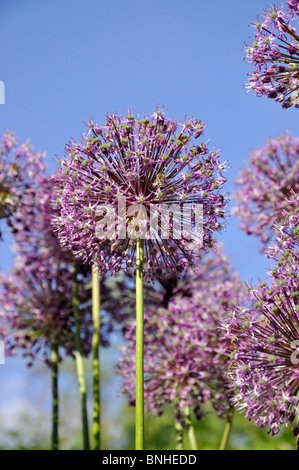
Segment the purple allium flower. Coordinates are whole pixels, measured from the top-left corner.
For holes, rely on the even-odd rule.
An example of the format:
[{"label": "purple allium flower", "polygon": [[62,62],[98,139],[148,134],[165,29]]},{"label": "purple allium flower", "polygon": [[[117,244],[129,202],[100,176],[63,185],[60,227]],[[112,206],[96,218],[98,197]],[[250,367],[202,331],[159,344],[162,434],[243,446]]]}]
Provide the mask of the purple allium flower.
[{"label": "purple allium flower", "polygon": [[299,276],[298,271],[299,257],[298,252],[287,249],[270,275],[270,282],[261,284],[255,288],[249,289],[249,300],[251,306],[232,311],[224,327],[234,349],[231,355],[234,364],[232,372],[229,376],[233,393],[232,402],[249,420],[254,419],[257,427],[268,427],[273,435],[279,432],[283,424],[288,427],[297,425],[296,418],[299,414],[298,398],[299,386],[299,296],[298,286]]},{"label": "purple allium flower", "polygon": [[288,3],[289,8],[294,10],[295,12],[299,13],[299,1],[297,0],[288,0],[287,5]]},{"label": "purple allium flower", "polygon": [[294,214],[298,207],[299,179],[299,138],[291,136],[290,134],[285,134],[273,139],[269,140],[266,145],[252,153],[249,160],[249,165],[243,169],[236,182],[239,187],[235,193],[235,198],[238,204],[234,209],[234,213],[240,217],[242,223],[241,228],[245,230],[248,234],[254,234],[258,236],[263,243],[267,243],[273,236],[278,226],[284,223],[287,214]]},{"label": "purple allium flower", "polygon": [[[37,351],[41,351],[48,362],[51,342],[57,343],[68,354],[73,354],[75,346],[73,300],[72,296],[74,256],[68,249],[62,247],[51,223],[55,211],[52,207],[53,196],[52,192],[53,184],[49,176],[45,176],[38,186],[29,190],[23,195],[22,202],[17,208],[11,224],[14,241],[14,249],[18,256],[14,267],[9,275],[2,274],[0,282],[4,288],[1,297],[2,320],[9,330],[7,340],[11,347],[21,347],[24,351],[24,355],[34,357]],[[76,261],[78,274],[77,279],[79,292],[83,353],[87,355],[91,347],[92,322],[91,309],[91,291],[88,287],[91,283],[91,270],[89,266],[85,266]],[[101,344],[105,346],[108,342],[108,336],[112,329],[112,315],[102,315],[101,328]],[[107,312],[111,313],[112,305],[106,305],[107,298],[110,302],[111,287],[104,285],[102,300]]]},{"label": "purple allium flower", "polygon": [[[7,341],[11,349],[22,348],[24,357],[34,359],[37,354],[41,354],[48,364],[50,363],[50,352],[52,342],[60,346],[60,352],[73,355],[75,348],[74,321],[72,292],[73,274],[73,257],[70,252],[62,248],[51,224],[51,218],[54,212],[51,205],[52,195],[52,182],[45,174],[37,187],[28,189],[22,198],[22,203],[16,209],[11,225],[14,238],[14,250],[17,255],[14,265],[9,274],[1,274],[0,283],[3,287],[0,304],[4,322],[7,326],[9,333]],[[84,353],[88,354],[91,344],[91,319],[88,293],[84,287],[89,280],[83,273],[79,280],[79,290],[82,303],[82,335],[86,340],[84,344]]]},{"label": "purple allium flower", "polygon": [[252,67],[252,73],[249,77],[248,84],[248,88],[255,90],[257,96],[266,96],[282,104],[282,108],[288,108],[292,106],[299,107],[299,38],[298,33],[292,23],[298,26],[299,10],[298,1],[292,0],[287,2],[286,9],[282,6],[280,7],[272,6],[265,10],[263,17],[259,17],[253,26],[255,30],[253,39],[250,45],[247,46],[247,58]]},{"label": "purple allium flower", "polygon": [[27,190],[39,183],[40,177],[44,173],[45,169],[43,162],[43,153],[35,153],[28,142],[19,144],[15,135],[11,132],[6,132],[3,136],[0,145],[0,219],[10,217],[18,205],[22,197]]},{"label": "purple allium flower", "polygon": [[[6,339],[7,347],[14,350],[21,349],[24,355],[29,361],[29,365],[36,356],[42,356],[46,363],[50,365],[50,352],[52,343],[60,346],[60,354],[68,354],[73,356],[75,351],[75,321],[73,312],[72,291],[73,274],[70,266],[64,263],[58,264],[55,258],[52,263],[50,257],[32,259],[31,257],[20,257],[15,259],[15,265],[9,274],[1,274],[0,281],[2,286],[0,303],[1,307],[2,318],[7,326],[8,332]],[[90,306],[84,305],[88,299],[83,280],[80,278],[80,297],[83,307],[81,313],[81,328],[83,352],[86,356],[89,352],[91,345],[91,329]]]},{"label": "purple allium flower", "polygon": [[[194,140],[202,135],[204,124],[190,117],[183,124],[165,117],[164,111],[156,110],[152,116],[140,118],[133,115],[123,116],[108,113],[106,123],[100,126],[91,122],[80,143],[72,141],[66,148],[65,158],[61,160],[61,172],[54,178],[57,192],[56,202],[62,213],[55,221],[62,244],[68,247],[84,260],[97,265],[101,271],[112,269],[115,275],[122,267],[129,273],[134,273],[136,257],[136,238],[144,238],[144,276],[163,275],[173,277],[196,259],[198,248],[209,246],[214,232],[220,228],[219,220],[224,216],[225,199],[220,193],[221,185],[227,180],[221,175],[225,167],[219,162],[219,153],[209,150],[204,142]],[[180,213],[179,220],[181,224],[181,209],[203,205],[203,230],[201,246],[191,246],[190,233],[182,235],[171,219],[169,234],[165,237],[160,233],[166,224],[160,220],[154,238],[150,230],[152,208],[159,208],[163,205],[173,204]],[[109,206],[110,215],[105,214],[108,225],[116,219],[116,224],[105,237],[99,235],[98,226],[104,223],[102,209]],[[125,198],[125,216],[119,216],[119,202]]]},{"label": "purple allium flower", "polygon": [[[227,369],[229,361],[226,356],[227,343],[219,327],[220,321],[224,319],[228,309],[240,301],[242,292],[239,278],[233,271],[226,257],[219,251],[212,256],[204,257],[196,271],[189,269],[184,279],[178,282],[177,287],[170,286],[169,291],[164,280],[164,288],[156,291],[157,300],[156,304],[145,303],[145,360],[145,398],[148,410],[158,415],[162,414],[165,405],[170,403],[174,404],[178,414],[182,416],[185,405],[190,405],[199,420],[203,415],[202,405],[210,399],[220,418],[224,417],[230,406],[225,376],[223,371]],[[127,330],[125,335],[128,342],[124,347],[118,370],[124,378],[123,391],[128,398],[130,404],[135,405],[134,382],[135,360],[134,356],[135,340],[135,323]]]},{"label": "purple allium flower", "polygon": [[287,5],[288,3],[289,8],[294,10],[295,12],[299,14],[299,1],[297,0],[288,0]]}]

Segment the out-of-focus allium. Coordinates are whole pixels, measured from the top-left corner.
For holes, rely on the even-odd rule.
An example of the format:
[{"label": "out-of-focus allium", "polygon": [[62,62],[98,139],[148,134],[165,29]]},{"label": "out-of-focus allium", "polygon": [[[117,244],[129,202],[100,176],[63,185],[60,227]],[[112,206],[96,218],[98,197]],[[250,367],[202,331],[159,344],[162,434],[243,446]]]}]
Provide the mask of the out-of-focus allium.
[{"label": "out-of-focus allium", "polygon": [[299,1],[297,0],[288,0],[287,3],[290,9],[294,10],[295,12],[299,14]]},{"label": "out-of-focus allium", "polygon": [[[108,114],[106,123],[100,126],[91,122],[80,143],[72,141],[66,148],[65,158],[61,160],[61,172],[54,178],[57,192],[56,200],[62,214],[55,220],[61,242],[85,260],[98,265],[100,270],[112,269],[115,274],[123,267],[127,272],[134,273],[136,257],[136,239],[144,238],[144,272],[146,276],[163,275],[172,277],[183,270],[187,265],[194,261],[199,248],[209,245],[214,232],[220,228],[219,220],[223,217],[225,201],[220,192],[221,185],[226,181],[222,174],[225,166],[219,162],[219,153],[209,150],[204,142],[194,141],[203,134],[204,124],[190,117],[184,124],[166,118],[164,111],[156,110],[151,117],[139,118],[131,114],[127,116]],[[196,223],[192,217],[189,232],[184,225],[184,234],[181,233],[182,209],[194,209],[203,206],[203,223],[202,240],[195,248],[190,246]],[[167,212],[163,222],[156,212],[163,209]],[[167,208],[171,203],[176,215],[172,218]],[[178,215],[179,228],[174,220]],[[169,219],[171,228],[167,231]],[[106,222],[109,227],[105,233]],[[185,211],[183,218],[188,219]]]},{"label": "out-of-focus allium", "polygon": [[[37,355],[41,355],[48,364],[50,364],[50,352],[52,343],[60,346],[60,355],[64,350],[64,354],[74,355],[75,349],[75,321],[73,312],[72,291],[73,274],[70,265],[63,264],[63,260],[59,266],[55,258],[51,264],[49,258],[35,258],[22,256],[15,260],[15,265],[9,274],[1,275],[0,282],[3,287],[0,300],[1,312],[4,317],[9,333],[6,339],[10,349],[22,349],[24,357],[28,358],[29,364]],[[83,353],[89,354],[91,342],[91,330],[90,307],[87,303],[88,299],[83,278],[79,281],[80,297],[82,303],[81,316],[82,320],[81,325],[82,343],[84,348]]]},{"label": "out-of-focus allium", "polygon": [[292,106],[299,107],[299,42],[298,29],[294,28],[298,26],[299,11],[298,1],[295,0],[287,2],[287,7],[281,6],[279,8],[273,5],[265,11],[263,17],[259,17],[254,25],[254,37],[251,43],[247,47],[247,59],[252,67],[252,73],[249,77],[248,82],[248,88],[255,90],[257,96],[266,96],[282,104],[282,108],[288,108]]},{"label": "out-of-focus allium", "polygon": [[[234,273],[226,257],[219,251],[215,255],[203,258],[196,273],[191,269],[187,271],[185,279],[178,283],[176,287],[170,286],[168,293],[164,282],[164,289],[157,291],[157,305],[151,305],[145,308],[145,398],[148,410],[158,415],[162,413],[165,405],[171,403],[175,406],[177,417],[181,420],[186,404],[191,407],[199,420],[204,412],[202,405],[210,400],[220,417],[225,417],[230,406],[224,371],[227,370],[229,362],[225,353],[227,345],[221,330],[219,329],[220,321],[224,319],[228,309],[240,301],[242,293],[239,277]],[[126,332],[127,344],[124,348],[118,371],[124,378],[123,391],[129,399],[130,404],[134,405],[134,371],[135,323]],[[166,298],[166,292],[169,300],[166,306],[161,307]]]},{"label": "out-of-focus allium", "polygon": [[250,290],[248,299],[251,304],[250,308],[242,308],[232,311],[224,327],[234,349],[231,355],[234,365],[230,378],[233,393],[232,402],[249,420],[254,419],[257,427],[268,427],[272,435],[277,434],[283,425],[289,427],[294,426],[295,436],[297,431],[296,418],[299,414],[298,396],[299,388],[299,296],[298,286],[299,276],[298,270],[299,260],[298,252],[286,250],[271,274],[270,286],[264,283]]},{"label": "out-of-focus allium", "polygon": [[[37,187],[28,191],[23,199],[22,204],[19,206],[11,223],[11,227],[15,242],[14,249],[18,254],[24,256],[29,260],[32,258],[35,260],[41,259],[43,263],[58,266],[62,263],[72,269],[72,265],[75,259],[73,253],[68,249],[60,244],[57,234],[52,223],[53,217],[58,215],[52,204],[53,198],[53,183],[49,175],[45,175]],[[110,333],[115,326],[124,322],[133,312],[124,310],[122,300],[128,280],[123,276],[119,276],[113,280],[108,272],[107,275],[101,277],[101,346],[108,345]],[[86,289],[91,301],[91,267],[87,264],[83,264],[79,259],[76,262],[79,275],[86,281]],[[135,302],[133,298],[131,300]]]},{"label": "out-of-focus allium", "polygon": [[254,234],[258,236],[262,242],[267,243],[271,238],[279,225],[283,224],[287,214],[293,214],[298,208],[299,178],[299,138],[291,136],[290,134],[285,134],[271,140],[262,148],[253,152],[250,157],[248,166],[242,170],[236,182],[239,187],[234,196],[238,204],[234,209],[234,213],[240,217],[242,223],[241,228],[249,234]]},{"label": "out-of-focus allium", "polygon": [[44,155],[41,153],[35,153],[28,142],[19,144],[14,134],[10,132],[6,132],[3,136],[0,145],[0,219],[8,217],[12,215],[19,204],[24,194],[28,189],[33,187],[38,184],[41,177],[45,170],[43,161]]},{"label": "out-of-focus allium", "polygon": [[[38,186],[27,191],[16,211],[11,226],[14,239],[14,249],[18,255],[17,264],[9,276],[3,275],[0,282],[4,287],[4,291],[0,298],[4,324],[10,326],[10,334],[15,333],[11,340],[11,346],[21,346],[25,351],[25,355],[34,356],[37,350],[41,349],[46,357],[49,353],[51,342],[55,340],[68,354],[72,353],[75,346],[73,301],[72,294],[74,257],[72,253],[61,245],[51,223],[52,217],[55,212],[52,207],[52,190],[53,184],[50,177],[44,175],[43,179]],[[92,321],[91,312],[91,268],[77,262],[77,278],[81,308],[81,321],[83,353],[87,354],[91,346]],[[101,345],[107,345],[112,326],[111,315],[103,315],[101,319]],[[103,292],[103,303],[110,312],[113,307],[105,304],[110,300],[111,287],[105,285]]]},{"label": "out-of-focus allium", "polygon": [[[71,273],[73,269],[74,257],[73,253],[66,248],[62,247],[52,224],[52,219],[57,214],[52,204],[53,196],[53,183],[49,175],[44,175],[38,186],[27,191],[23,198],[22,203],[17,209],[11,223],[11,228],[15,242],[13,247],[17,254],[30,263],[41,263],[49,275],[60,276],[60,265]],[[111,280],[108,275],[101,278],[101,303],[102,307],[101,318],[101,345],[106,347],[109,343],[109,336],[113,329],[127,318],[132,312],[125,312],[122,306],[121,296],[125,288],[127,280],[123,277]],[[85,293],[83,297],[85,303],[88,302],[91,316],[91,267],[78,260],[76,266],[80,280],[85,283]],[[60,282],[64,285],[62,277]],[[71,296],[71,291],[66,294]],[[66,290],[70,287],[65,285]]]}]

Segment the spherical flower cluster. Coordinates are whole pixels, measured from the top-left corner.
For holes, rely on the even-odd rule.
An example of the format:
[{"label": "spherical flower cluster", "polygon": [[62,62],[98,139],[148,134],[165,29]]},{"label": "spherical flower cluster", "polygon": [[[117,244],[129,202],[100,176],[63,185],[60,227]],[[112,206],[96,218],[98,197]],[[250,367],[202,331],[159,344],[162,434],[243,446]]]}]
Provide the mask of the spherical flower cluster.
[{"label": "spherical flower cluster", "polygon": [[[11,221],[11,226],[14,239],[14,249],[17,254],[15,264],[10,273],[1,275],[0,282],[2,288],[0,304],[3,324],[7,326],[8,334],[5,341],[10,349],[21,348],[25,356],[32,360],[39,352],[49,362],[51,346],[52,342],[60,346],[60,353],[73,354],[75,347],[73,301],[72,296],[73,274],[73,256],[69,251],[62,248],[51,224],[53,210],[51,205],[52,195],[52,183],[50,177],[44,174],[37,186],[29,188],[22,197],[22,203],[16,208],[14,217]],[[85,288],[85,284],[91,280],[84,269],[80,269],[80,275],[78,279],[80,297],[82,304],[82,334],[85,338],[84,345],[84,354],[88,353],[91,346],[91,334],[90,295]]]},{"label": "spherical flower cluster", "polygon": [[[72,142],[66,147],[66,156],[61,161],[61,172],[54,178],[57,194],[55,203],[60,207],[61,214],[55,221],[61,242],[85,260],[98,265],[101,271],[112,269],[115,274],[122,268],[134,275],[137,239],[144,239],[144,272],[146,276],[156,275],[173,276],[179,273],[194,260],[200,247],[209,245],[214,232],[220,228],[220,221],[224,214],[225,200],[219,189],[226,180],[222,175],[225,166],[220,163],[218,153],[209,150],[204,142],[195,143],[202,134],[205,124],[190,117],[183,125],[166,117],[164,111],[156,110],[151,117],[138,118],[132,114],[125,116],[108,114],[106,123],[100,126],[91,122],[80,143]],[[196,212],[200,205],[203,210],[203,218]]]},{"label": "spherical flower cluster", "polygon": [[[61,246],[51,222],[55,212],[52,206],[53,194],[53,184],[50,176],[45,174],[37,187],[29,189],[22,199],[22,204],[17,207],[11,225],[14,242],[14,249],[18,256],[15,266],[9,276],[3,275],[1,281],[5,288],[1,303],[3,310],[2,322],[10,327],[11,339],[7,338],[11,345],[28,345],[28,355],[32,355],[36,344],[38,349],[43,342],[45,355],[49,353],[49,345],[54,337],[67,353],[71,353],[74,346],[74,318],[72,294],[75,268],[77,272],[77,279],[81,305],[80,312],[82,323],[83,352],[87,354],[91,348],[90,338],[92,326],[91,307],[91,267],[75,260],[71,251]],[[108,284],[108,279],[102,278],[101,301],[104,311],[101,316],[101,345],[106,346],[109,342],[109,337],[113,327],[113,323],[123,321],[125,317],[115,297],[119,290],[124,289],[124,280]],[[31,325],[34,332],[31,336],[28,332]]]},{"label": "spherical flower cluster", "polygon": [[38,184],[39,180],[45,169],[43,162],[43,153],[35,153],[29,143],[25,143],[19,144],[16,138],[12,132],[6,132],[3,136],[0,145],[0,219],[10,217],[19,203],[25,192],[30,188]]},{"label": "spherical flower cluster", "polygon": [[[69,266],[62,261],[59,266],[55,258],[51,264],[49,258],[31,258],[20,257],[15,260],[15,265],[9,274],[1,274],[0,281],[2,286],[0,303],[2,319],[6,326],[8,333],[5,339],[7,349],[15,351],[20,348],[27,359],[30,366],[34,358],[39,355],[50,365],[50,357],[51,345],[55,344],[60,347],[59,354],[75,355],[75,322],[73,310],[72,291],[73,273]],[[84,279],[79,280],[79,297],[82,303],[81,314],[81,329],[83,352],[86,356],[89,352],[91,345],[91,327],[90,310]]]},{"label": "spherical flower cluster", "polygon": [[298,253],[290,250],[285,252],[271,274],[270,286],[264,283],[250,290],[249,299],[251,306],[233,311],[224,326],[227,332],[227,336],[234,350],[230,355],[234,365],[229,378],[233,392],[232,402],[249,420],[254,419],[257,427],[268,427],[272,435],[277,434],[283,425],[294,428],[294,434],[297,435],[296,418],[299,414],[299,298],[298,285],[299,277],[298,268],[299,258]]},{"label": "spherical flower cluster", "polygon": [[[227,345],[219,326],[219,322],[224,319],[226,311],[241,299],[240,279],[232,270],[227,260],[220,251],[213,256],[202,259],[196,275],[193,270],[188,270],[185,278],[178,283],[176,287],[170,288],[171,296],[165,287],[156,294],[160,301],[160,305],[148,305],[145,309],[145,398],[148,410],[158,415],[162,414],[165,405],[171,403],[175,406],[176,412],[182,417],[185,405],[191,406],[198,419],[204,414],[202,405],[210,400],[220,417],[224,417],[230,406],[226,385],[225,372],[229,363],[225,353]],[[119,372],[124,378],[123,391],[133,406],[135,402],[134,385],[135,361],[134,357],[135,339],[135,323],[125,332],[128,343],[124,346],[121,360],[119,364]],[[163,306],[166,297],[165,292],[169,298],[167,305]]]},{"label": "spherical flower cluster", "polygon": [[292,0],[287,2],[286,8],[273,6],[269,7],[264,13],[262,18],[259,17],[253,26],[255,30],[253,40],[247,47],[247,58],[252,67],[252,73],[249,77],[248,84],[248,88],[255,90],[257,96],[266,96],[282,104],[282,108],[288,108],[292,106],[299,107],[299,39],[298,32],[293,25],[298,26],[299,10],[299,4],[297,0]]},{"label": "spherical flower cluster", "polygon": [[260,150],[255,150],[250,157],[248,166],[242,170],[236,182],[239,187],[234,194],[237,204],[233,212],[241,218],[241,228],[249,234],[254,234],[258,236],[262,242],[267,243],[273,236],[276,231],[278,226],[284,225],[287,214],[293,214],[298,208],[299,178],[299,138],[291,136],[290,134],[285,134],[270,140]]}]

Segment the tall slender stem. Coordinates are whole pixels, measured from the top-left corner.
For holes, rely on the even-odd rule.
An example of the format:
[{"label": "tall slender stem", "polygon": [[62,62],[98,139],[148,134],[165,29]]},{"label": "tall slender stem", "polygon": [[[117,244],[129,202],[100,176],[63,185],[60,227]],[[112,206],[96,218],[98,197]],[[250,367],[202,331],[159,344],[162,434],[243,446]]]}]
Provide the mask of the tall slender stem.
[{"label": "tall slender stem", "polygon": [[136,415],[135,444],[136,450],[143,450],[144,442],[144,317],[143,294],[143,240],[137,238],[136,249]]},{"label": "tall slender stem", "polygon": [[51,445],[52,450],[59,450],[59,435],[58,431],[59,423],[59,404],[58,381],[58,365],[59,361],[58,352],[58,347],[57,343],[53,343],[51,347],[51,359],[52,381],[52,436],[51,440],[52,446]]},{"label": "tall slender stem", "polygon": [[81,404],[82,429],[83,435],[83,446],[84,450],[89,450],[89,434],[88,423],[87,404],[86,389],[85,370],[83,357],[82,350],[82,344],[80,330],[80,324],[81,322],[79,306],[80,303],[78,290],[77,269],[76,263],[74,261],[73,268],[73,305],[75,321],[75,338],[76,354],[75,352],[76,362],[77,376],[78,380]]},{"label": "tall slender stem", "polygon": [[220,447],[220,450],[226,450],[227,448],[228,443],[232,428],[233,418],[233,408],[230,408],[228,412],[227,420],[225,428],[223,434]]},{"label": "tall slender stem", "polygon": [[185,405],[184,409],[185,425],[187,432],[188,437],[191,449],[192,450],[197,450],[197,445],[194,430],[191,419],[190,409],[188,405]]},{"label": "tall slender stem", "polygon": [[175,432],[175,436],[176,450],[183,450],[183,433],[184,429],[179,419],[175,418],[175,424],[174,422]]},{"label": "tall slender stem", "polygon": [[100,347],[100,277],[98,271],[94,268],[92,268],[92,307],[93,329],[92,344],[93,366],[93,450],[100,450],[100,365],[99,361],[100,357],[99,355]]}]

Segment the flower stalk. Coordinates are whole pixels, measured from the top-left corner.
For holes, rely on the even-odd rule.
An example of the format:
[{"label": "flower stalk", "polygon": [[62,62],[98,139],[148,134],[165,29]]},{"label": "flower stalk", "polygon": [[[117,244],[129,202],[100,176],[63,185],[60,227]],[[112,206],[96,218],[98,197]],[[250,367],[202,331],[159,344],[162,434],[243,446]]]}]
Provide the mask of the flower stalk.
[{"label": "flower stalk", "polygon": [[99,272],[93,268],[92,271],[92,307],[93,327],[92,346],[93,366],[92,371],[93,369],[93,450],[100,450],[100,364],[99,362],[100,358],[99,354],[100,342],[100,283]]},{"label": "flower stalk", "polygon": [[144,442],[144,316],[143,293],[143,240],[137,238],[136,247],[136,433],[135,438],[136,450],[143,450]]},{"label": "flower stalk", "polygon": [[222,437],[221,443],[220,446],[220,450],[226,450],[227,448],[228,443],[232,428],[233,420],[233,408],[230,408],[229,412],[228,410],[227,420]]},{"label": "flower stalk", "polygon": [[192,450],[198,450],[195,436],[194,429],[191,418],[190,409],[189,405],[185,405],[184,409],[185,425],[187,432],[188,437],[191,449]]},{"label": "flower stalk", "polygon": [[79,299],[78,291],[77,268],[75,261],[73,264],[73,303],[75,322],[75,334],[76,354],[75,352],[76,361],[77,375],[79,386],[81,405],[82,422],[83,442],[83,450],[90,450],[89,440],[88,417],[87,410],[86,387],[85,370],[82,351],[82,345],[80,331],[80,322]]},{"label": "flower stalk", "polygon": [[52,381],[52,435],[51,446],[52,450],[59,450],[59,434],[58,430],[59,426],[59,405],[58,382],[58,366],[59,360],[58,351],[58,347],[57,343],[53,343],[51,347],[51,359]]},{"label": "flower stalk", "polygon": [[174,423],[175,433],[175,438],[176,450],[180,451],[183,450],[183,435],[184,429],[180,421],[176,416],[175,419]]}]

